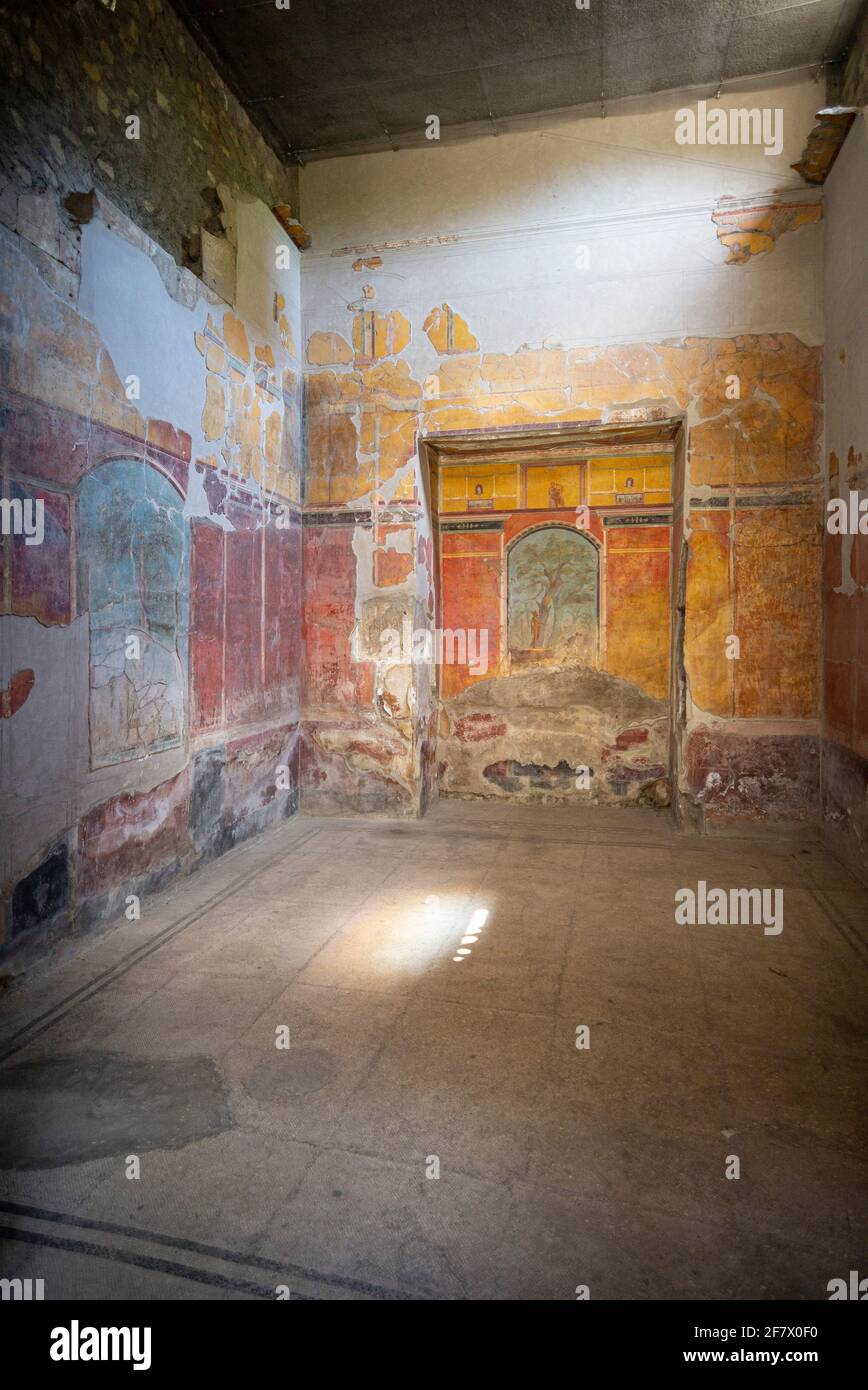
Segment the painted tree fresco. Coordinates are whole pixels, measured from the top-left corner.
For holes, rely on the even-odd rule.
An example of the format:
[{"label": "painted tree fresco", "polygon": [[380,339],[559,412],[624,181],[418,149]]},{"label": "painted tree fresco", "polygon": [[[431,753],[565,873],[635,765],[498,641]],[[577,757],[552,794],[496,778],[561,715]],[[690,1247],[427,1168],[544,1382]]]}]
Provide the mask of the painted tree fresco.
[{"label": "painted tree fresco", "polygon": [[104,766],[179,745],[183,734],[185,653],[181,648],[186,627],[187,545],[182,498],[164,474],[131,460],[115,460],[93,471],[82,482],[79,504],[79,598],[89,612],[90,650],[90,731],[92,767]]},{"label": "painted tree fresco", "polygon": [[598,562],[596,549],[588,539],[576,531],[561,527],[547,527],[530,533],[518,540],[510,551],[508,563],[508,634],[510,657],[512,665],[564,664],[568,663],[595,664],[597,649],[598,607]]}]

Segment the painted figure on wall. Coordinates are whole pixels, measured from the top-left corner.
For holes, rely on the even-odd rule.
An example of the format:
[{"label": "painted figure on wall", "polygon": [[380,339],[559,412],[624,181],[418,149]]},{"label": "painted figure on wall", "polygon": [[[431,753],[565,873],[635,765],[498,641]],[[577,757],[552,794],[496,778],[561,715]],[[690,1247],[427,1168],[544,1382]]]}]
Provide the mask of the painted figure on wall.
[{"label": "painted figure on wall", "polygon": [[546,527],[522,536],[511,548],[508,563],[508,628],[511,665],[560,665],[569,663],[596,664],[598,613],[598,557],[593,543],[576,531],[562,527]]},{"label": "painted figure on wall", "polygon": [[187,538],[182,499],[166,476],[139,461],[121,458],[102,465],[85,477],[79,495],[79,601],[89,614],[90,652],[90,711],[91,766],[104,766],[180,745],[183,735],[184,721],[187,608]]}]

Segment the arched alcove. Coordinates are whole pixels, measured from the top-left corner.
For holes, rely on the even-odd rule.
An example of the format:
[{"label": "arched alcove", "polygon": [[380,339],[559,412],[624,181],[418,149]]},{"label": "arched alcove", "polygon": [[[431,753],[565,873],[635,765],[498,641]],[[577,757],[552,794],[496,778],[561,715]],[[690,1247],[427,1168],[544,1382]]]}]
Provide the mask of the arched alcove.
[{"label": "arched alcove", "polygon": [[524,533],[510,547],[507,558],[507,626],[510,667],[573,663],[595,665],[598,647],[599,563],[596,545],[574,528],[549,524]]}]

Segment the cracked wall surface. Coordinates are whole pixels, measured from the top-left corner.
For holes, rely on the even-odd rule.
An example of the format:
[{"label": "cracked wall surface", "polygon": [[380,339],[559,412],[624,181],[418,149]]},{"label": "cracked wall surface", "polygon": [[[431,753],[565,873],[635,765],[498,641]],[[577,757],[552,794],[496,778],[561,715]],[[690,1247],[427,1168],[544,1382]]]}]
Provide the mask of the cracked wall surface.
[{"label": "cracked wall surface", "polygon": [[43,543],[29,546],[23,534],[4,535],[0,548],[0,684],[3,688],[0,896],[2,948],[19,961],[42,952],[67,931],[122,914],[131,894],[141,897],[298,808],[299,775],[301,526],[299,512],[301,453],[298,254],[293,246],[286,269],[275,269],[286,235],[267,207],[223,190],[224,207],[230,210],[238,266],[230,304],[186,269],[168,273],[161,249],[100,194],[90,202],[87,220],[68,230],[79,252],[74,300],[57,283],[48,252],[1,228],[0,453],[4,495],[43,501],[46,519]]},{"label": "cracked wall surface", "polygon": [[726,264],[743,264],[753,256],[765,254],[773,250],[779,237],[800,227],[821,220],[823,206],[818,202],[771,203],[756,207],[730,207],[725,205],[715,210],[712,215],[721,245],[727,249]]},{"label": "cracked wall surface", "polygon": [[[587,797],[576,770],[586,768],[596,800],[665,806],[699,828],[816,820],[820,809],[851,845],[864,846],[863,565],[859,539],[823,540],[823,377],[830,385],[831,477],[863,487],[864,330],[853,321],[855,256],[841,252],[841,324],[822,354],[822,220],[793,212],[791,172],[817,109],[813,83],[784,82],[742,99],[785,107],[782,153],[677,147],[664,98],[649,111],[445,147],[327,162],[303,170],[304,220],[314,239],[302,258],[269,208],[295,199],[265,148],[211,78],[159,86],[144,44],[128,32],[125,50],[147,85],[146,116],[195,133],[190,158],[164,143],[160,164],[131,169],[126,146],[105,156],[128,59],[93,56],[94,73],[57,67],[95,112],[73,159],[53,118],[41,19],[13,40],[37,136],[12,117],[15,157],[0,197],[0,465],[5,499],[43,503],[46,535],[38,547],[8,535],[0,546],[0,749],[3,771],[0,901],[4,949],[41,950],[58,931],[120,914],[128,893],[148,893],[298,808],[322,814],[419,815],[437,792],[530,800]],[[571,594],[525,605],[511,641],[509,558],[539,528],[585,535],[595,548],[593,607]],[[577,446],[576,456],[504,464],[497,443],[517,431],[659,426],[681,422],[676,444]],[[489,633],[488,666],[433,660],[427,643],[445,628]],[[486,439],[494,453],[463,468],[430,466],[428,444],[461,435]],[[719,209],[738,205],[772,220],[731,226],[733,263],[722,263]],[[103,26],[112,15],[90,0],[63,23]],[[154,0],[147,9],[157,38],[172,20]]]},{"label": "cracked wall surface", "polygon": [[[600,784],[606,799],[634,797],[665,776],[681,816],[708,829],[744,819],[816,821],[818,796],[822,409],[821,194],[806,194],[791,169],[815,120],[817,88],[795,81],[724,99],[733,104],[782,106],[784,147],[771,159],[743,148],[693,150],[674,144],[670,102],[602,123],[588,118],[447,148],[336,160],[301,171],[301,194],[314,245],[303,261],[307,462],[305,546],[325,556],[337,545],[356,557],[355,576],[342,575],[327,601],[306,582],[305,656],[320,723],[330,729],[330,755],[307,743],[302,780],[319,783],[318,808],[350,810],[355,773],[381,781],[381,805],[409,812],[415,806],[412,754],[422,724],[415,691],[424,667],[404,660],[401,678],[356,641],[359,631],[386,626],[386,613],[422,614],[424,626],[486,626],[493,637],[494,667],[483,677],[444,664],[437,672],[436,764],[441,788],[497,795],[559,797],[574,793],[575,758],[602,768],[604,752],[625,775]],[[534,491],[520,498],[498,463],[476,497],[431,498],[419,442],[469,432],[494,432],[664,419],[684,421],[685,463],[673,497],[641,484],[650,527],[602,526],[606,511],[618,512],[617,489],[579,495],[568,473],[536,469]],[[602,543],[598,658],[532,678],[504,663],[509,528],[541,522],[576,527],[576,500],[587,500]],[[568,708],[592,670],[599,704],[595,739],[568,734],[552,703],[551,730],[522,693],[554,681]],[[612,726],[618,681],[655,706],[644,745],[630,741],[634,722]],[[369,569],[370,546],[385,523],[407,528],[400,553],[418,552],[414,575],[395,557]],[[398,752],[360,753],[359,720],[372,744],[382,730],[406,729]],[[684,652],[671,651],[676,581],[685,574]],[[720,233],[733,236],[744,253],[721,265]],[[634,193],[628,212],[620,196],[627,179]],[[726,656],[728,637],[739,637],[739,656]],[[483,504],[504,527],[485,526]],[[720,209],[741,220],[725,231]]]},{"label": "cracked wall surface", "polygon": [[[746,749],[740,721],[805,721],[816,739],[819,627],[821,351],[786,332],[594,348],[522,348],[510,355],[468,352],[427,379],[428,393],[399,360],[377,376],[354,365],[308,375],[308,496],[333,508],[311,523],[350,521],[382,484],[410,504],[409,515],[425,515],[418,498],[406,497],[413,475],[391,444],[397,433],[408,453],[418,439],[460,430],[682,416],[689,424],[683,507],[689,547],[684,665],[691,699],[685,742],[686,792],[709,822],[787,810],[795,820],[813,815],[806,789],[817,785],[783,764],[768,774],[776,795],[766,797],[753,773],[735,774],[729,733],[721,732],[717,769],[707,767],[707,749],[717,721],[734,726],[735,747]],[[469,497],[440,502],[440,620],[443,628],[487,629],[500,672],[508,542],[521,528],[546,522],[575,528],[578,501],[587,500],[596,519],[598,505],[616,502],[617,491],[581,493],[568,468],[534,469],[535,494],[519,505],[506,468],[475,469],[475,487],[506,521],[488,531]],[[658,526],[597,525],[605,559],[605,667],[646,695],[665,700],[669,692],[672,512]],[[485,778],[479,751],[451,737],[451,697],[468,683],[466,670],[444,665],[438,682],[444,705],[437,758],[443,790],[479,793],[535,789],[520,779]],[[348,639],[363,612],[380,613],[340,571],[345,603],[343,697],[363,706],[373,701],[359,677]],[[563,769],[580,749],[570,740],[555,754],[533,756],[516,728],[511,761],[563,768],[536,788],[550,797],[571,790]],[[645,771],[647,786],[669,774],[664,727]],[[322,698],[328,694],[330,675],[313,645],[306,655]],[[640,481],[641,503],[671,503],[671,495],[654,480]],[[642,782],[605,783],[605,796],[638,798]],[[614,738],[604,708],[594,765]],[[641,474],[642,456],[612,461],[622,473]],[[725,659],[726,638],[739,636],[739,658]],[[449,529],[455,516],[477,517],[464,532]],[[694,727],[706,753],[702,761],[690,754]],[[374,590],[401,577],[374,570]],[[739,381],[739,399],[727,399],[727,382]],[[348,791],[353,757],[347,754]]]},{"label": "cracked wall surface", "polygon": [[648,805],[669,805],[668,758],[669,717],[667,701],[648,696],[630,682],[584,665],[559,670],[518,673],[482,681],[445,703],[441,719],[438,757],[443,792],[465,796],[507,796],[511,799],[552,801],[637,802]]}]

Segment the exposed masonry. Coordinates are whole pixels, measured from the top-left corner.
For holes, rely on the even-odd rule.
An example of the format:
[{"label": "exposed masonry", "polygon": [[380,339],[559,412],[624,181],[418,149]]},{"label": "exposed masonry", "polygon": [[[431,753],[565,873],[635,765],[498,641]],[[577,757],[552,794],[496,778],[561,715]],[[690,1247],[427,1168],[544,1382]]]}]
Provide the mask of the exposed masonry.
[{"label": "exposed masonry", "polygon": [[[0,29],[0,62],[9,82],[8,100],[0,113],[0,221],[43,246],[50,227],[56,240],[50,255],[72,270],[63,205],[65,197],[99,188],[179,263],[199,264],[202,233],[222,235],[214,204],[215,189],[222,183],[269,205],[284,204],[298,210],[297,171],[283,163],[268,145],[165,0],[144,0],[134,7],[122,5],[113,10],[95,0],[82,0],[77,4],[3,7]],[[140,120],[140,139],[126,138],[126,118],[132,114]]]},{"label": "exposed masonry", "polygon": [[828,177],[851,127],[858,113],[855,107],[827,107],[817,112],[817,123],[810,132],[800,161],[792,166],[808,183],[818,185],[824,183]]}]

